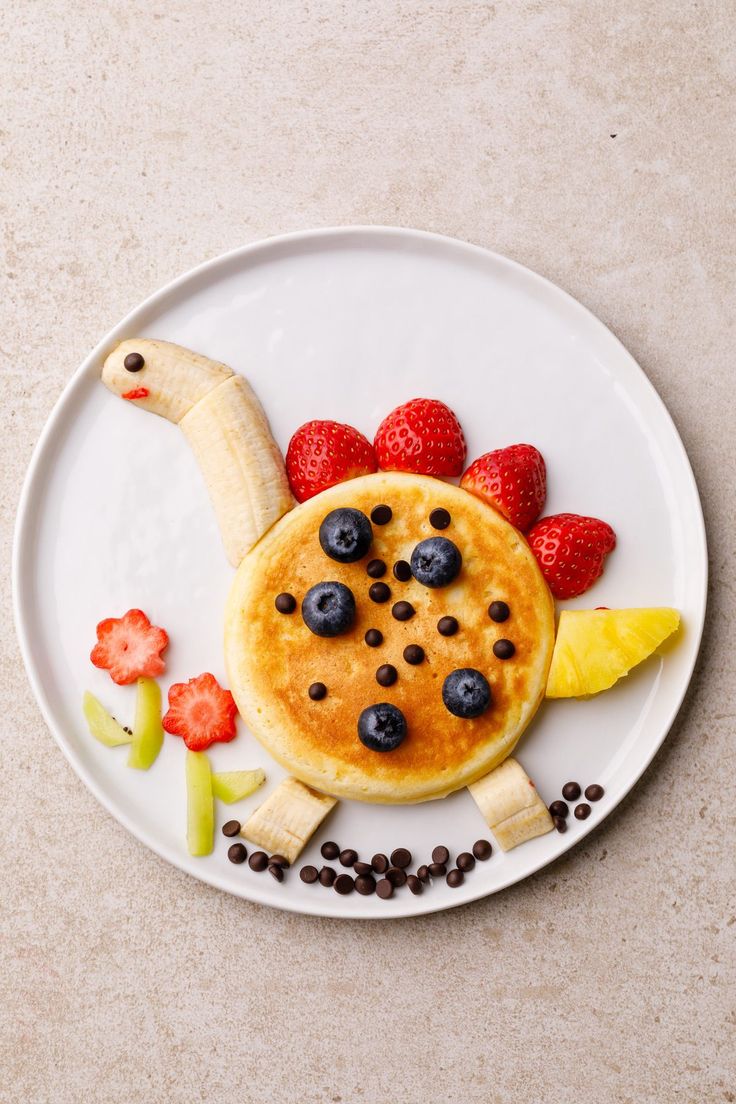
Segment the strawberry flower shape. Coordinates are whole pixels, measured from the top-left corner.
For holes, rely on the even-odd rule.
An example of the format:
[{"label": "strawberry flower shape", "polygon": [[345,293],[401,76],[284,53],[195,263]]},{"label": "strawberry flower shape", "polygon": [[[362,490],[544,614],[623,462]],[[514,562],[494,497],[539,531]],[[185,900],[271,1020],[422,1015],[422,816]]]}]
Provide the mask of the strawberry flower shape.
[{"label": "strawberry flower shape", "polygon": [[96,667],[108,670],[113,681],[120,685],[127,685],[142,677],[155,678],[165,671],[165,663],[160,654],[168,646],[168,636],[165,630],[152,624],[146,614],[139,609],[131,609],[120,618],[108,618],[100,622],[96,627],[97,643],[89,656]]},{"label": "strawberry flower shape", "polygon": [[204,673],[186,683],[173,684],[168,691],[169,708],[162,721],[163,728],[171,734],[181,736],[189,749],[193,751],[204,751],[214,742],[230,742],[236,735],[235,721],[237,710],[232,694],[227,690],[222,688],[212,674]]}]

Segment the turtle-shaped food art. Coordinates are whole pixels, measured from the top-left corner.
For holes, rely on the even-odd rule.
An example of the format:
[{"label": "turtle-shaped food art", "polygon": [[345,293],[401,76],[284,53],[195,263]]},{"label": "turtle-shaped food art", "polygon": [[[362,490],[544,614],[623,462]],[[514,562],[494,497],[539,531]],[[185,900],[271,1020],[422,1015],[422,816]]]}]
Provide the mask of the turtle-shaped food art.
[{"label": "turtle-shaped food art", "polygon": [[[580,695],[602,689],[650,653],[678,626],[676,611],[578,611],[563,615],[556,649],[554,600],[536,558],[523,535],[485,500],[441,479],[404,472],[377,472],[336,484],[295,506],[282,457],[257,398],[246,381],[225,366],[176,345],[149,339],[123,341],[106,359],[101,379],[115,394],[179,424],[196,454],[211,496],[228,557],[237,570],[225,613],[225,656],[232,694],[251,731],[292,776],[277,788],[243,826],[243,836],[293,862],[338,797],[381,803],[408,803],[443,797],[467,785],[504,850],[553,829],[553,820],[528,776],[510,754],[545,696]],[[614,676],[586,682],[586,655],[597,648],[613,658]]]}]

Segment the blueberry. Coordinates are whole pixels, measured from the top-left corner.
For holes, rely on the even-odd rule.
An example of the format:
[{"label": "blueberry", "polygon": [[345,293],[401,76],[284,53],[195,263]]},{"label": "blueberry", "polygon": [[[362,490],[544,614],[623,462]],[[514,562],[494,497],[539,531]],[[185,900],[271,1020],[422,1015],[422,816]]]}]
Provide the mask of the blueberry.
[{"label": "blueberry", "polygon": [[350,628],[354,621],[356,608],[354,595],[348,587],[339,582],[319,582],[309,589],[303,600],[301,609],[303,620],[312,633],[322,637],[333,637],[345,632]]},{"label": "blueberry", "polygon": [[373,537],[372,526],[367,516],[360,511],[352,508],[339,508],[330,512],[321,523],[319,531],[319,541],[324,552],[332,559],[341,563],[352,563],[361,559],[369,550]]},{"label": "blueberry", "polygon": [[414,578],[425,586],[432,588],[447,586],[458,576],[462,563],[462,556],[456,545],[445,537],[432,537],[419,542],[411,555],[411,568]]},{"label": "blueberry", "polygon": [[406,721],[402,712],[392,704],[386,703],[380,703],[368,707],[362,711],[358,720],[358,734],[361,741],[367,748],[374,751],[383,752],[394,750],[401,744],[406,735]]},{"label": "blueberry", "polygon": [[480,716],[489,706],[491,699],[491,690],[486,678],[477,670],[471,668],[455,669],[446,678],[443,685],[442,694],[443,702],[450,713],[461,718],[474,718]]}]

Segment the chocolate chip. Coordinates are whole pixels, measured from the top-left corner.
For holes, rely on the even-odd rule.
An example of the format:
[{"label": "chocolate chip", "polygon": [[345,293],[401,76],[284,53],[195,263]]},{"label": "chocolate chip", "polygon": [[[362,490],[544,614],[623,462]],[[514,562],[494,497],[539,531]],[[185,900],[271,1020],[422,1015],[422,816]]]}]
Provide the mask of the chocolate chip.
[{"label": "chocolate chip", "polygon": [[549,807],[549,811],[553,818],[556,817],[566,818],[569,814],[569,807],[565,801],[557,800],[551,803]]},{"label": "chocolate chip", "polygon": [[319,876],[320,884],[326,887],[331,887],[335,881],[336,877],[336,871],[331,867],[324,866],[320,871]]},{"label": "chocolate chip", "polygon": [[378,525],[385,525],[392,519],[392,510],[388,505],[380,504],[373,508],[370,515],[373,522]]},{"label": "chocolate chip", "polygon": [[352,867],[358,858],[358,853],[353,849],[345,849],[340,852],[339,857],[340,862],[343,866]]},{"label": "chocolate chip", "polygon": [[597,784],[592,784],[585,788],[585,796],[589,801],[598,802],[604,795],[604,791],[603,787]]},{"label": "chocolate chip", "polygon": [[288,859],[280,853],[276,853],[271,856],[269,860],[269,864],[277,865],[283,868],[290,868],[290,863]]},{"label": "chocolate chip", "polygon": [[437,629],[440,634],[446,637],[454,636],[457,633],[459,626],[457,619],[452,616],[444,616],[437,622]]},{"label": "chocolate chip", "polygon": [[419,895],[423,892],[423,885],[418,876],[411,874],[407,876],[407,885],[412,894]]},{"label": "chocolate chip", "polygon": [[318,879],[318,871],[316,867],[311,865],[307,865],[300,869],[300,879],[307,884],[314,884]]},{"label": "chocolate chip", "polygon": [[251,854],[248,860],[249,867],[256,872],[262,872],[268,867],[268,857],[264,851],[256,851]]},{"label": "chocolate chip", "polygon": [[393,850],[390,857],[392,866],[403,868],[410,866],[412,861],[412,856],[410,851],[405,848],[398,848]]},{"label": "chocolate chip", "polygon": [[425,657],[424,649],[418,645],[413,644],[411,645],[407,645],[403,652],[403,657],[406,662],[412,665],[417,665],[422,663]]},{"label": "chocolate chip", "polygon": [[565,784],[562,788],[562,794],[565,799],[569,801],[575,801],[581,796],[581,787],[577,782],[571,781]]},{"label": "chocolate chip", "polygon": [[399,601],[392,606],[392,614],[395,619],[402,622],[407,621],[414,615],[415,611],[414,607],[408,601]]},{"label": "chocolate chip", "polygon": [[438,878],[445,875],[447,869],[444,863],[432,862],[434,863],[429,864],[428,869],[429,875],[434,878]]},{"label": "chocolate chip", "polygon": [[443,530],[447,528],[451,521],[451,516],[447,510],[443,508],[437,508],[432,511],[429,516],[429,521],[432,527],[438,530]]},{"label": "chocolate chip", "polygon": [[366,570],[368,575],[372,578],[379,579],[385,575],[387,568],[385,562],[379,559],[372,559],[367,565]]},{"label": "chocolate chip", "polygon": [[355,888],[360,895],[370,895],[374,893],[376,889],[376,882],[374,877],[370,874],[365,874],[358,876],[355,880]]},{"label": "chocolate chip", "polygon": [[425,883],[429,881],[429,873],[427,865],[423,864],[417,870],[417,876],[421,882]]},{"label": "chocolate chip", "polygon": [[468,852],[464,852],[458,855],[456,862],[458,869],[464,872],[470,871],[474,868],[476,860],[472,854]]},{"label": "chocolate chip", "polygon": [[124,359],[123,365],[126,370],[132,373],[135,373],[141,370],[145,366],[145,361],[142,355],[137,352],[131,352]]},{"label": "chocolate chip", "polygon": [[233,837],[238,835],[241,829],[241,825],[239,821],[235,820],[231,820],[222,825],[222,833],[227,837]]},{"label": "chocolate chip", "polygon": [[353,878],[347,874],[339,874],[334,881],[334,888],[337,893],[341,895],[347,895],[353,892],[355,885]]},{"label": "chocolate chip", "polygon": [[496,658],[503,660],[511,659],[515,652],[515,646],[509,639],[498,639],[493,646],[493,652]]},{"label": "chocolate chip", "polygon": [[432,852],[432,859],[434,863],[447,863],[449,859],[449,851],[444,845],[439,845],[434,848]]},{"label": "chocolate chip", "polygon": [[486,861],[491,857],[493,849],[491,843],[484,839],[479,839],[473,844],[472,851],[475,858],[480,861]]},{"label": "chocolate chip", "polygon": [[382,853],[378,853],[371,859],[371,864],[373,871],[379,874],[384,874],[387,870],[390,864],[386,855]]},{"label": "chocolate chip", "polygon": [[372,874],[373,870],[372,864],[358,861],[354,863],[353,869],[357,875],[365,875]]},{"label": "chocolate chip", "polygon": [[247,851],[245,846],[241,843],[235,843],[229,847],[227,854],[230,862],[237,864],[243,863],[247,857]]},{"label": "chocolate chip", "polygon": [[488,615],[494,622],[501,623],[506,621],[510,615],[510,610],[508,605],[502,601],[493,601],[488,608]]},{"label": "chocolate chip", "polygon": [[283,882],[284,878],[284,870],[280,865],[272,863],[268,863],[268,871],[276,881]]},{"label": "chocolate chip", "polygon": [[566,818],[559,816],[554,816],[553,820],[555,827],[559,833],[563,833],[567,831],[567,827],[568,827]]},{"label": "chocolate chip", "polygon": [[386,877],[393,886],[398,888],[406,884],[407,876],[404,870],[398,867],[391,866],[386,872]]},{"label": "chocolate chip", "polygon": [[309,686],[308,693],[311,700],[316,701],[322,700],[327,694],[327,688],[325,684],[321,682],[315,682]]},{"label": "chocolate chip", "polygon": [[393,896],[394,888],[391,882],[387,878],[383,878],[377,882],[376,891],[379,898],[388,899]]},{"label": "chocolate chip", "polygon": [[378,629],[370,628],[365,634],[364,641],[370,647],[378,647],[383,641],[383,635]]},{"label": "chocolate chip", "polygon": [[382,687],[388,687],[392,685],[396,682],[398,675],[396,668],[390,664],[384,664],[379,667],[376,672],[376,680]]},{"label": "chocolate chip", "polygon": [[408,582],[412,574],[410,564],[404,560],[397,560],[393,567],[393,573],[396,579],[402,582]]},{"label": "chocolate chip", "polygon": [[582,803],[575,806],[574,815],[578,820],[583,820],[587,819],[591,812],[590,804]]},{"label": "chocolate chip", "polygon": [[290,614],[294,612],[297,604],[294,596],[287,592],[278,594],[275,600],[275,606],[278,612],[285,614]]},{"label": "chocolate chip", "polygon": [[321,847],[320,852],[323,858],[331,861],[337,858],[340,853],[340,849],[337,843],[330,841],[326,841]]},{"label": "chocolate chip", "polygon": [[391,598],[391,591],[387,584],[380,582],[376,582],[371,585],[368,592],[369,598],[376,603],[385,603]]},{"label": "chocolate chip", "polygon": [[456,868],[452,868],[448,873],[446,877],[446,882],[449,887],[456,888],[463,884],[464,880],[464,875],[462,871]]}]

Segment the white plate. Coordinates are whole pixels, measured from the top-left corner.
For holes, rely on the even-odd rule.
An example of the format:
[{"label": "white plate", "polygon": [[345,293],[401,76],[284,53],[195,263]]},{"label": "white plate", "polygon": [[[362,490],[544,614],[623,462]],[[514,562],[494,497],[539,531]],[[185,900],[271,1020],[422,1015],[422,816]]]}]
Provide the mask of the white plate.
[{"label": "white plate", "polygon": [[[387,917],[431,912],[498,891],[549,863],[595,828],[633,786],[663,741],[686,691],[698,650],[705,611],[707,562],[701,507],[688,459],[665,407],[631,356],[600,322],[562,291],[513,261],[458,241],[415,231],[386,228],[347,228],[294,234],[249,246],[205,264],[152,296],[118,325],[79,367],[45,426],[26,479],[17,523],[14,565],[15,612],[22,650],[33,689],[48,725],[77,773],[114,816],[160,856],[216,887],[256,901],[300,912],[351,917]],[[124,721],[132,715],[134,689],[116,686],[88,660],[97,621],[138,605],[170,632],[165,685],[210,670],[223,681],[222,612],[231,577],[202,480],[180,430],[114,398],[97,380],[104,355],[119,339],[140,334],[188,345],[247,374],[261,398],[283,449],[296,426],[315,416],[350,422],[371,437],[381,417],[395,404],[418,395],[440,397],[455,409],[466,432],[470,456],[516,441],[532,441],[543,451],[549,471],[548,514],[564,510],[599,516],[612,523],[620,540],[601,581],[573,606],[674,605],[683,613],[684,630],[664,660],[654,658],[611,691],[586,702],[551,702],[542,707],[517,752],[547,802],[559,797],[564,781],[600,782],[607,792],[586,823],[571,820],[567,834],[551,833],[477,866],[456,891],[440,880],[416,898],[404,888],[387,902],[305,885],[293,870],[283,884],[228,861],[220,824],[233,817],[243,819],[284,774],[245,730],[234,743],[211,748],[215,769],[266,767],[268,787],[238,806],[217,806],[216,852],[203,860],[186,854],[183,742],[171,736],[148,774],[125,767],[126,749],[105,749],[88,736],[80,711],[82,690],[89,687]],[[330,837],[366,856],[403,845],[423,862],[438,842],[456,853],[489,833],[465,790],[445,800],[411,808],[342,802],[299,862],[320,864],[319,845]]]}]

